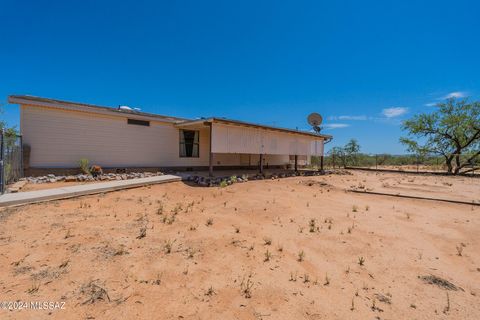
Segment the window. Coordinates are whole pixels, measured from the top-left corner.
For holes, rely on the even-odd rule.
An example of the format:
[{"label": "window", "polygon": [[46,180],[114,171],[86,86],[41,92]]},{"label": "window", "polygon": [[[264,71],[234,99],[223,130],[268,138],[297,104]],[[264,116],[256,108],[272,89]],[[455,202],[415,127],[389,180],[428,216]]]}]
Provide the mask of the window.
[{"label": "window", "polygon": [[150,122],[148,121],[133,119],[129,119],[128,118],[127,123],[131,125],[150,126]]},{"label": "window", "polygon": [[179,131],[180,135],[180,157],[194,157],[198,158],[199,156],[199,131],[187,130],[181,130]]}]

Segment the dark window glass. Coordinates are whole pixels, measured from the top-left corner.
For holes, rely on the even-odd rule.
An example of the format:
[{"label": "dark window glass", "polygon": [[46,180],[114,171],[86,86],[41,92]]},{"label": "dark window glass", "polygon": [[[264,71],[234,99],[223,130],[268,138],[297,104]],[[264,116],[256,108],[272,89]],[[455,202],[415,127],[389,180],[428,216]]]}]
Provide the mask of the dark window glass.
[{"label": "dark window glass", "polygon": [[128,119],[127,123],[131,125],[137,125],[146,126],[150,126],[150,122],[148,121],[133,119]]},{"label": "dark window glass", "polygon": [[180,157],[199,157],[199,131],[187,130],[181,130],[179,131],[180,135]]}]

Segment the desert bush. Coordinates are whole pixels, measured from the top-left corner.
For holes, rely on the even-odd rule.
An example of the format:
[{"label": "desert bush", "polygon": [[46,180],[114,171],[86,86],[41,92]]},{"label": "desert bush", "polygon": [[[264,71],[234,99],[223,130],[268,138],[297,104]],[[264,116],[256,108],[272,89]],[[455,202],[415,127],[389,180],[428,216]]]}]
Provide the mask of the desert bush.
[{"label": "desert bush", "polygon": [[79,166],[82,172],[82,173],[86,174],[90,174],[89,160],[86,158],[81,158],[79,161]]},{"label": "desert bush", "polygon": [[221,188],[227,187],[228,185],[227,180],[222,180],[219,185]]}]

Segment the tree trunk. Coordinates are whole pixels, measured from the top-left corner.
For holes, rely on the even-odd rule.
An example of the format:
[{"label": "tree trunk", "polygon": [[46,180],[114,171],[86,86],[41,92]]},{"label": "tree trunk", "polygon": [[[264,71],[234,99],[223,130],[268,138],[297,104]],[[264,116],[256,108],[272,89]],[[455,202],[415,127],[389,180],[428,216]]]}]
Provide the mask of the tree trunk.
[{"label": "tree trunk", "polygon": [[461,170],[469,165],[475,166],[472,164],[475,158],[480,155],[480,151],[478,151],[465,161],[458,167],[458,171],[460,172]]},{"label": "tree trunk", "polygon": [[452,167],[453,156],[445,156],[445,159],[447,167],[447,174],[453,174],[453,165]]},{"label": "tree trunk", "polygon": [[461,168],[460,159],[460,154],[455,154],[455,164],[454,175],[457,175],[459,172]]}]

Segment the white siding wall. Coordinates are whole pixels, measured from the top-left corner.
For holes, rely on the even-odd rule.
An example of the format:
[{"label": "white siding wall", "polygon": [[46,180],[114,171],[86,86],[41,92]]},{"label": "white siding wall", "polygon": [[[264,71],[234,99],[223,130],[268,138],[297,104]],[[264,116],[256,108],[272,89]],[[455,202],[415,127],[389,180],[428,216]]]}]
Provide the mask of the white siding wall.
[{"label": "white siding wall", "polygon": [[[31,146],[30,161],[30,167],[49,168],[66,168],[77,167],[79,158],[88,158],[91,164],[97,164],[104,167],[152,167],[209,166],[209,128],[200,130],[200,158],[179,158],[179,129],[168,123],[150,121],[150,127],[127,124],[127,118],[34,106],[21,106],[21,131],[23,135],[23,142]],[[258,155],[245,155],[220,153],[214,155],[214,166],[254,165],[258,164]],[[288,155],[267,155],[264,163],[271,165],[283,165],[289,162]]]},{"label": "white siding wall", "polygon": [[291,133],[281,132],[262,129],[221,124],[214,123],[212,129],[213,134],[212,151],[222,153],[261,153],[273,155],[323,155],[323,139],[304,135],[298,135]]},{"label": "white siding wall", "polygon": [[79,158],[88,158],[92,164],[96,164],[106,167],[145,167],[168,166],[208,166],[209,153],[209,129],[200,130],[200,158],[179,158],[179,136],[178,129],[171,124],[151,121],[150,127],[127,124],[127,118],[101,115],[91,113],[67,111],[57,109],[31,106],[21,106],[21,129],[25,143],[31,145],[30,167],[77,167]]}]

